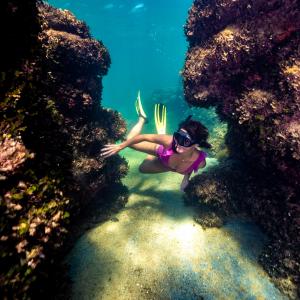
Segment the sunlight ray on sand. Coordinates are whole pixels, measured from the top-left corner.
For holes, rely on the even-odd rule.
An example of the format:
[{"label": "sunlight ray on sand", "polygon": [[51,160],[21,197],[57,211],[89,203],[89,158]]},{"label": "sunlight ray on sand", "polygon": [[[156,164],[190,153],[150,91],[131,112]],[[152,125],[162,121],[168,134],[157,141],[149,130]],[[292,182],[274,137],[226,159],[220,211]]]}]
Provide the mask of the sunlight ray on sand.
[{"label": "sunlight ray on sand", "polygon": [[193,209],[183,205],[182,194],[179,190],[181,176],[174,173],[167,173],[151,175],[139,174],[136,168],[144,156],[129,149],[126,154],[131,166],[131,170],[124,182],[130,189],[131,193],[127,205],[116,216],[118,222],[108,221],[87,232],[78,242],[68,257],[68,261],[71,265],[71,276],[74,281],[72,293],[73,299],[198,299],[251,299],[285,299],[272,284],[267,275],[257,263],[256,260],[265,239],[257,228],[248,222],[238,220],[230,222],[221,229],[214,229],[203,230],[193,219]]}]

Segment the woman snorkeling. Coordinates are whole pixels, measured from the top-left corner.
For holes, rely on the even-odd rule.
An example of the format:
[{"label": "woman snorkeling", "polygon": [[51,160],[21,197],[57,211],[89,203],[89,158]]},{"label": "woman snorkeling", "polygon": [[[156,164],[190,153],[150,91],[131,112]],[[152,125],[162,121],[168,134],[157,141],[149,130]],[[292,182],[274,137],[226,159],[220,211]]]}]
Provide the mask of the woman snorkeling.
[{"label": "woman snorkeling", "polygon": [[[162,134],[140,134],[147,118],[141,104],[139,93],[136,105],[139,118],[137,124],[131,129],[127,136],[125,141],[119,144],[108,144],[103,147],[100,154],[105,158],[110,156],[116,154],[124,148],[129,147],[141,152],[149,154],[144,161],[140,164],[139,169],[140,173],[158,173],[172,171],[184,175],[180,188],[183,191],[187,185],[192,172],[197,172],[199,168],[204,168],[206,164],[206,158],[207,154],[203,151],[197,149],[200,147],[211,148],[211,146],[207,141],[209,134],[207,128],[200,122],[191,119],[191,115],[179,124],[178,130],[172,135]],[[165,131],[157,129],[159,133]],[[165,106],[162,110],[166,113]]]}]

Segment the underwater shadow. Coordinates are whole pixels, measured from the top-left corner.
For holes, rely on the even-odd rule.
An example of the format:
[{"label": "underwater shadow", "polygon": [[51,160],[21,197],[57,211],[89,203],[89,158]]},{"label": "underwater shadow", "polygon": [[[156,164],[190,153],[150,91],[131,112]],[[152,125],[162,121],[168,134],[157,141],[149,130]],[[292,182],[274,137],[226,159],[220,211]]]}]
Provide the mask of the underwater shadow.
[{"label": "underwater shadow", "polygon": [[175,219],[181,220],[189,217],[193,218],[194,209],[185,205],[183,199],[183,195],[180,191],[168,190],[157,190],[155,185],[151,185],[145,189],[145,182],[147,182],[147,179],[140,179],[139,182],[129,189],[130,195],[135,195],[140,198],[138,201],[132,204],[127,204],[123,210],[130,210],[139,209],[145,207],[150,207],[164,214],[170,218]]},{"label": "underwater shadow", "polygon": [[240,254],[247,257],[254,262],[258,263],[258,258],[262,251],[265,244],[269,241],[268,237],[264,235],[259,226],[249,219],[240,217],[233,217],[225,223],[221,229],[241,246],[239,247],[240,251]]},{"label": "underwater shadow", "polygon": [[71,278],[70,289],[67,299],[73,300],[90,299],[98,299],[101,295],[106,285],[110,285],[113,273],[118,271],[118,261],[110,250],[106,250],[91,240],[85,235],[80,238],[74,248],[69,255],[66,262],[69,267],[69,274]]},{"label": "underwater shadow", "polygon": [[[173,219],[181,220],[186,218],[193,217],[196,211],[192,206],[188,206],[184,204],[183,197],[184,194],[178,191],[166,190],[167,191],[157,190],[155,185],[151,185],[145,189],[147,178],[140,178],[138,182],[133,187],[129,188],[130,194],[134,194],[141,198],[141,199],[134,203],[129,205],[127,204],[123,210],[129,210],[140,209],[144,207],[150,207],[163,213],[167,216]],[[237,243],[241,246],[239,247],[241,255],[247,257],[257,264],[258,257],[262,250],[264,245],[267,243],[268,239],[262,232],[258,226],[250,220],[240,217],[232,217],[220,228]],[[149,197],[157,199],[157,201],[151,201]]]},{"label": "underwater shadow", "polygon": [[[214,262],[214,270],[223,276],[227,276],[231,273],[234,277],[234,282],[235,286],[231,287],[238,293],[239,293],[240,299],[246,296],[254,298],[254,297],[266,299],[287,299],[274,285],[269,275],[263,269],[258,260],[260,254],[267,239],[256,224],[247,219],[235,217],[226,223],[220,230],[223,230],[224,242],[211,254],[222,258],[219,262]],[[225,239],[232,239],[233,242],[227,243]],[[227,246],[228,244],[232,244],[232,246]],[[210,241],[214,244],[213,240]]]}]

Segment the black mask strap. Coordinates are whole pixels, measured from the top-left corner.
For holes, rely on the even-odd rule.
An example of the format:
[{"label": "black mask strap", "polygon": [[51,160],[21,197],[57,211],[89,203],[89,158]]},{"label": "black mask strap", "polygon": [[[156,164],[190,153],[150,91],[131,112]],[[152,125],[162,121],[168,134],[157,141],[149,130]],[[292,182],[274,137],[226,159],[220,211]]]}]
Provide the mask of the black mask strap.
[{"label": "black mask strap", "polygon": [[178,153],[176,149],[176,142],[174,138],[173,137],[172,146],[172,150],[176,153]]}]

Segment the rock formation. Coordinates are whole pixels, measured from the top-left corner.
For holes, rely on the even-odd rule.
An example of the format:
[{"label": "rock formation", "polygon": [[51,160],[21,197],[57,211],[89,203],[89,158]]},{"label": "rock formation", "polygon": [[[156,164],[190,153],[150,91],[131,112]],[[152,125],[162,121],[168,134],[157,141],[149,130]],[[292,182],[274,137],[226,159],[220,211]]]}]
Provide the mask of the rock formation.
[{"label": "rock formation", "polygon": [[34,1],[7,0],[1,2],[1,35],[5,45],[5,53],[0,60],[1,69],[0,102],[1,111],[0,122],[1,133],[0,140],[0,253],[0,282],[1,298],[30,298],[34,289],[37,294],[46,290],[46,280],[57,262],[58,253],[64,244],[70,224],[74,223],[79,212],[89,201],[102,198],[107,187],[113,185],[115,193],[122,191],[117,198],[124,203],[127,195],[119,180],[127,173],[127,164],[119,156],[104,160],[100,156],[99,151],[103,144],[122,138],[125,132],[125,124],[118,112],[101,108],[100,103],[102,77],[107,73],[110,63],[110,58],[107,50],[102,43],[92,38],[85,23],[79,21],[68,11],[55,9],[48,5]]},{"label": "rock formation", "polygon": [[226,139],[230,160],[210,173],[195,179],[193,184],[187,189],[187,195],[190,201],[210,206],[216,212],[244,211],[260,224],[272,240],[261,256],[261,261],[278,285],[292,298],[297,298],[297,285],[299,297],[300,275],[300,101],[300,14],[299,2],[295,0],[248,1],[244,0],[233,1],[221,0],[196,0],[190,10],[185,32],[190,45],[187,55],[183,75],[186,100],[192,105],[203,107],[215,106],[220,118],[228,123],[228,131]]}]

